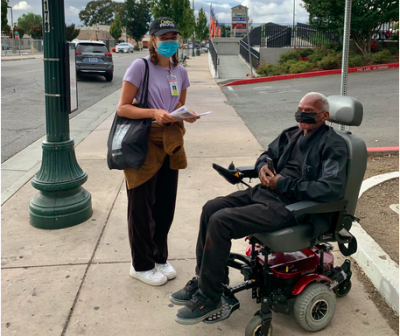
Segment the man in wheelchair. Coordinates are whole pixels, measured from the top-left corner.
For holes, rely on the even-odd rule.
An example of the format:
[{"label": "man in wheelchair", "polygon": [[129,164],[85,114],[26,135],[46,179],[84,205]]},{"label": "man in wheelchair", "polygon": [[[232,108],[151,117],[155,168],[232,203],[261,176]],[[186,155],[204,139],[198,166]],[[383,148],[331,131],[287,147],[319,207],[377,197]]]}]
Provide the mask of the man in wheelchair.
[{"label": "man in wheelchair", "polygon": [[[196,251],[197,263],[196,276],[182,289],[170,295],[170,301],[175,304],[186,306],[179,310],[175,318],[176,322],[188,325],[201,322],[221,309],[221,296],[223,292],[223,284],[229,283],[227,265],[232,239],[237,239],[261,232],[270,232],[297,225],[299,221],[286,208],[287,204],[303,201],[333,202],[343,198],[346,181],[346,166],[348,159],[348,152],[345,140],[330,127],[325,124],[329,117],[329,103],[326,97],[320,93],[312,92],[301,98],[295,117],[298,125],[285,130],[269,145],[268,150],[259,157],[255,166],[261,183],[245,190],[238,191],[224,197],[219,197],[206,203],[202,211]],[[314,221],[314,239],[330,229],[330,214],[317,214],[318,220]]]}]

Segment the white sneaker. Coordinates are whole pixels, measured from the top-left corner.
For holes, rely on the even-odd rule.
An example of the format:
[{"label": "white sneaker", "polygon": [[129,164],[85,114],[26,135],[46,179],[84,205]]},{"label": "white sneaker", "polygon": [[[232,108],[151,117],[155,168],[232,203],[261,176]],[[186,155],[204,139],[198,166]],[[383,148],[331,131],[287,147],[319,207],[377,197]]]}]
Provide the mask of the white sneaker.
[{"label": "white sneaker", "polygon": [[171,280],[175,278],[177,274],[175,270],[171,264],[167,261],[165,264],[161,264],[155,263],[155,268],[160,272],[167,277],[168,280]]},{"label": "white sneaker", "polygon": [[152,286],[160,286],[165,284],[168,280],[166,276],[160,272],[155,268],[151,270],[145,271],[135,271],[134,267],[131,264],[130,272],[130,276]]}]

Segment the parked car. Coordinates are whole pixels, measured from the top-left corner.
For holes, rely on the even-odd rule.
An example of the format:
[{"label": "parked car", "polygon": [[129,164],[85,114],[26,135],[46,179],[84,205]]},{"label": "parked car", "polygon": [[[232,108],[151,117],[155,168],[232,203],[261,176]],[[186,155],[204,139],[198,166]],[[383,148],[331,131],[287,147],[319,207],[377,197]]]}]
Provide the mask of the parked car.
[{"label": "parked car", "polygon": [[122,53],[126,52],[126,53],[130,52],[133,53],[134,51],[134,46],[132,44],[128,43],[121,43],[116,46],[116,52],[118,53]]},{"label": "parked car", "polygon": [[105,43],[97,41],[79,41],[76,45],[76,66],[77,76],[82,74],[97,75],[104,76],[107,81],[112,81],[113,77],[114,63],[113,65],[112,53],[110,53]]},{"label": "parked car", "polygon": [[10,50],[11,49],[11,45],[7,44],[2,44],[2,50]]},{"label": "parked car", "polygon": [[113,47],[112,48],[112,52],[116,52],[116,46],[115,46]]}]

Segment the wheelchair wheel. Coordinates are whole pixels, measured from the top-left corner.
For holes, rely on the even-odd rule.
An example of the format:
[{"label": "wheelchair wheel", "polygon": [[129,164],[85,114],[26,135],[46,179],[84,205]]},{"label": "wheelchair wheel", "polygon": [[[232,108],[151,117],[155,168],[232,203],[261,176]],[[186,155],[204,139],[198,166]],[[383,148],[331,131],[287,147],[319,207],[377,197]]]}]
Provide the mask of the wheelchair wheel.
[{"label": "wheelchair wheel", "polygon": [[352,286],[351,280],[347,280],[349,281],[345,281],[338,286],[333,290],[337,297],[343,297],[347,295],[350,291]]},{"label": "wheelchair wheel", "polygon": [[[261,334],[262,320],[261,316],[257,315],[250,320],[250,321],[246,327],[245,332],[245,336],[260,336]],[[271,336],[273,328],[271,323],[268,333],[268,336]]]},{"label": "wheelchair wheel", "polygon": [[336,296],[326,285],[319,283],[312,283],[306,287],[302,293],[297,296],[294,306],[294,314],[297,321],[301,327],[308,331],[318,331],[324,329],[329,323],[334,315],[336,306]]}]

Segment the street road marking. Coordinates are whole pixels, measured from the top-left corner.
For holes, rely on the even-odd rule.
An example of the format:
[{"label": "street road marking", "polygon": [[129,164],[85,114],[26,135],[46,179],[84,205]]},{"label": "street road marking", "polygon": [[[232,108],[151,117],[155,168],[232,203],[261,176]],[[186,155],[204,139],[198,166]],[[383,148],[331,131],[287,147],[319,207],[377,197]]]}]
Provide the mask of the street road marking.
[{"label": "street road marking", "polygon": [[399,214],[399,204],[394,204],[390,205],[390,208],[394,211]]},{"label": "street road marking", "polygon": [[8,76],[20,74],[39,71],[41,70],[45,70],[43,68],[41,69],[32,70],[28,71],[15,73],[7,74],[5,75]]},{"label": "street road marking", "polygon": [[236,97],[240,97],[238,95],[231,86],[228,86],[228,89],[234,93],[232,94]]}]

